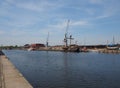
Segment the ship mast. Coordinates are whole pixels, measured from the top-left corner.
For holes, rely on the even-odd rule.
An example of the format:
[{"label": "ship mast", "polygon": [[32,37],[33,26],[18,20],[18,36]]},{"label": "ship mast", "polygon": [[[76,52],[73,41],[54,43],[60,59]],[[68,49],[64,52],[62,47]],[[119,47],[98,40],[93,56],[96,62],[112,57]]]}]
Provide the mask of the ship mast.
[{"label": "ship mast", "polygon": [[113,44],[115,44],[115,40],[113,35]]}]

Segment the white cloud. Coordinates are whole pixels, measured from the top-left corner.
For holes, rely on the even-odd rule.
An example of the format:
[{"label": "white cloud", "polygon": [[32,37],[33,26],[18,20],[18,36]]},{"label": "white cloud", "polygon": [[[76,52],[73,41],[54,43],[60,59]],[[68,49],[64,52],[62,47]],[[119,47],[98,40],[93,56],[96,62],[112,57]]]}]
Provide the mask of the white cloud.
[{"label": "white cloud", "polygon": [[119,13],[117,12],[120,12],[119,5],[119,0],[90,0],[90,3],[95,4],[96,7],[97,5],[96,9],[95,6],[93,9],[89,8],[86,10],[90,15],[96,15],[94,17],[98,19],[107,18],[115,15]]},{"label": "white cloud", "polygon": [[40,0],[36,1],[32,0],[34,1],[31,1],[27,2],[29,1],[23,1],[19,0],[21,1],[15,0],[6,0],[7,3],[15,5],[17,7],[22,8],[28,10],[37,11],[41,12],[42,11],[47,11],[58,8],[58,7],[62,7],[60,6],[62,5],[57,2],[53,2],[48,0],[44,0],[38,1]]},{"label": "white cloud", "polygon": [[46,27],[40,30],[43,34],[47,34],[49,31],[51,35],[52,33],[53,35],[56,34],[64,33],[66,28],[67,23],[64,21],[61,22],[60,20],[60,22],[52,24],[47,25]]},{"label": "white cloud", "polygon": [[56,29],[64,29],[66,27],[67,23],[68,22],[62,21],[64,22],[60,22],[56,24],[52,25],[48,25],[48,27]]},{"label": "white cloud", "polygon": [[[65,32],[66,30],[67,25],[67,21],[63,21],[65,20],[61,21],[57,23],[48,25],[46,29],[45,27],[45,32],[51,31],[54,32],[60,33],[61,32]],[[69,26],[75,26],[73,27],[78,26],[85,26],[89,24],[88,21],[71,21],[69,24]]]},{"label": "white cloud", "polygon": [[97,19],[106,18],[116,15],[118,11],[116,7],[115,9],[114,6],[112,9],[112,5],[111,7],[105,8],[103,12],[104,13],[102,13],[96,17]]},{"label": "white cloud", "polygon": [[53,7],[54,5],[54,4],[46,2],[34,3],[31,2],[27,3],[21,3],[17,4],[18,7],[31,10],[36,11],[44,11]]},{"label": "white cloud", "polygon": [[70,23],[72,24],[70,25],[77,26],[83,26],[88,25],[88,22],[86,21],[75,21]]},{"label": "white cloud", "polygon": [[106,13],[102,14],[101,15],[96,17],[96,19],[101,19],[106,18],[111,16],[111,14],[104,14]]}]

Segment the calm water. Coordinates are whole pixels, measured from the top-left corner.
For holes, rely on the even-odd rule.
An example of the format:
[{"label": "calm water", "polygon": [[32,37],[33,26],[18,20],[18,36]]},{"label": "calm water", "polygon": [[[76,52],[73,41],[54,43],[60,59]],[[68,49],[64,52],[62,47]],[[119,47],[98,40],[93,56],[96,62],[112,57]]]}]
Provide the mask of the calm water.
[{"label": "calm water", "polygon": [[25,77],[33,86],[35,88],[120,88],[120,53],[119,55],[115,54],[110,54],[90,53],[72,53],[56,52],[36,51],[29,51],[31,52],[25,51],[16,50],[12,50],[10,51],[4,51],[4,52],[7,56],[19,70]]}]

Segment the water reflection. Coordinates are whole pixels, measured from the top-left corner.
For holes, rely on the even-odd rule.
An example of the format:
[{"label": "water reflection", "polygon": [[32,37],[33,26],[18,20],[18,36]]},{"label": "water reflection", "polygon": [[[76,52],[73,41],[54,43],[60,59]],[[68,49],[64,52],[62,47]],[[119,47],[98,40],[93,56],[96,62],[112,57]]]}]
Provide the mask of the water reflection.
[{"label": "water reflection", "polygon": [[63,58],[64,68],[64,72],[63,70],[64,74],[64,78],[65,82],[64,80],[65,84],[65,86],[64,84],[65,88],[67,88],[68,83],[69,85],[68,75],[69,77],[68,72],[68,54],[67,53],[63,53]]}]

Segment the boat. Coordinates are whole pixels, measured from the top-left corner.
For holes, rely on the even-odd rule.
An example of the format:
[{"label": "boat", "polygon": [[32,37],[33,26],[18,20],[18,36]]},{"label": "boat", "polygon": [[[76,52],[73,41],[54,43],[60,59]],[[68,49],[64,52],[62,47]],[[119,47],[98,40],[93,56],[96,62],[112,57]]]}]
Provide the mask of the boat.
[{"label": "boat", "polygon": [[[79,52],[80,51],[79,46],[75,44],[71,44],[71,42],[73,39],[71,34],[68,38],[67,30],[68,31],[69,24],[70,20],[68,20],[67,25],[65,36],[64,41],[65,45],[62,47],[63,51],[68,52]],[[68,40],[70,40],[70,44],[68,46]]]},{"label": "boat", "polygon": [[66,52],[80,52],[79,46],[77,45],[69,45],[71,46],[63,47],[63,50]]},{"label": "boat", "polygon": [[80,49],[80,52],[89,52],[87,48],[86,47],[82,47],[84,48]]},{"label": "boat", "polygon": [[119,50],[119,48],[117,44],[110,44],[112,45],[108,45],[107,48],[109,50]]},{"label": "boat", "polygon": [[29,50],[27,51],[33,51],[37,49],[31,47],[27,49]]},{"label": "boat", "polygon": [[107,49],[110,50],[119,50],[119,48],[118,44],[115,43],[115,40],[113,35],[113,42],[111,44],[107,44]]}]

